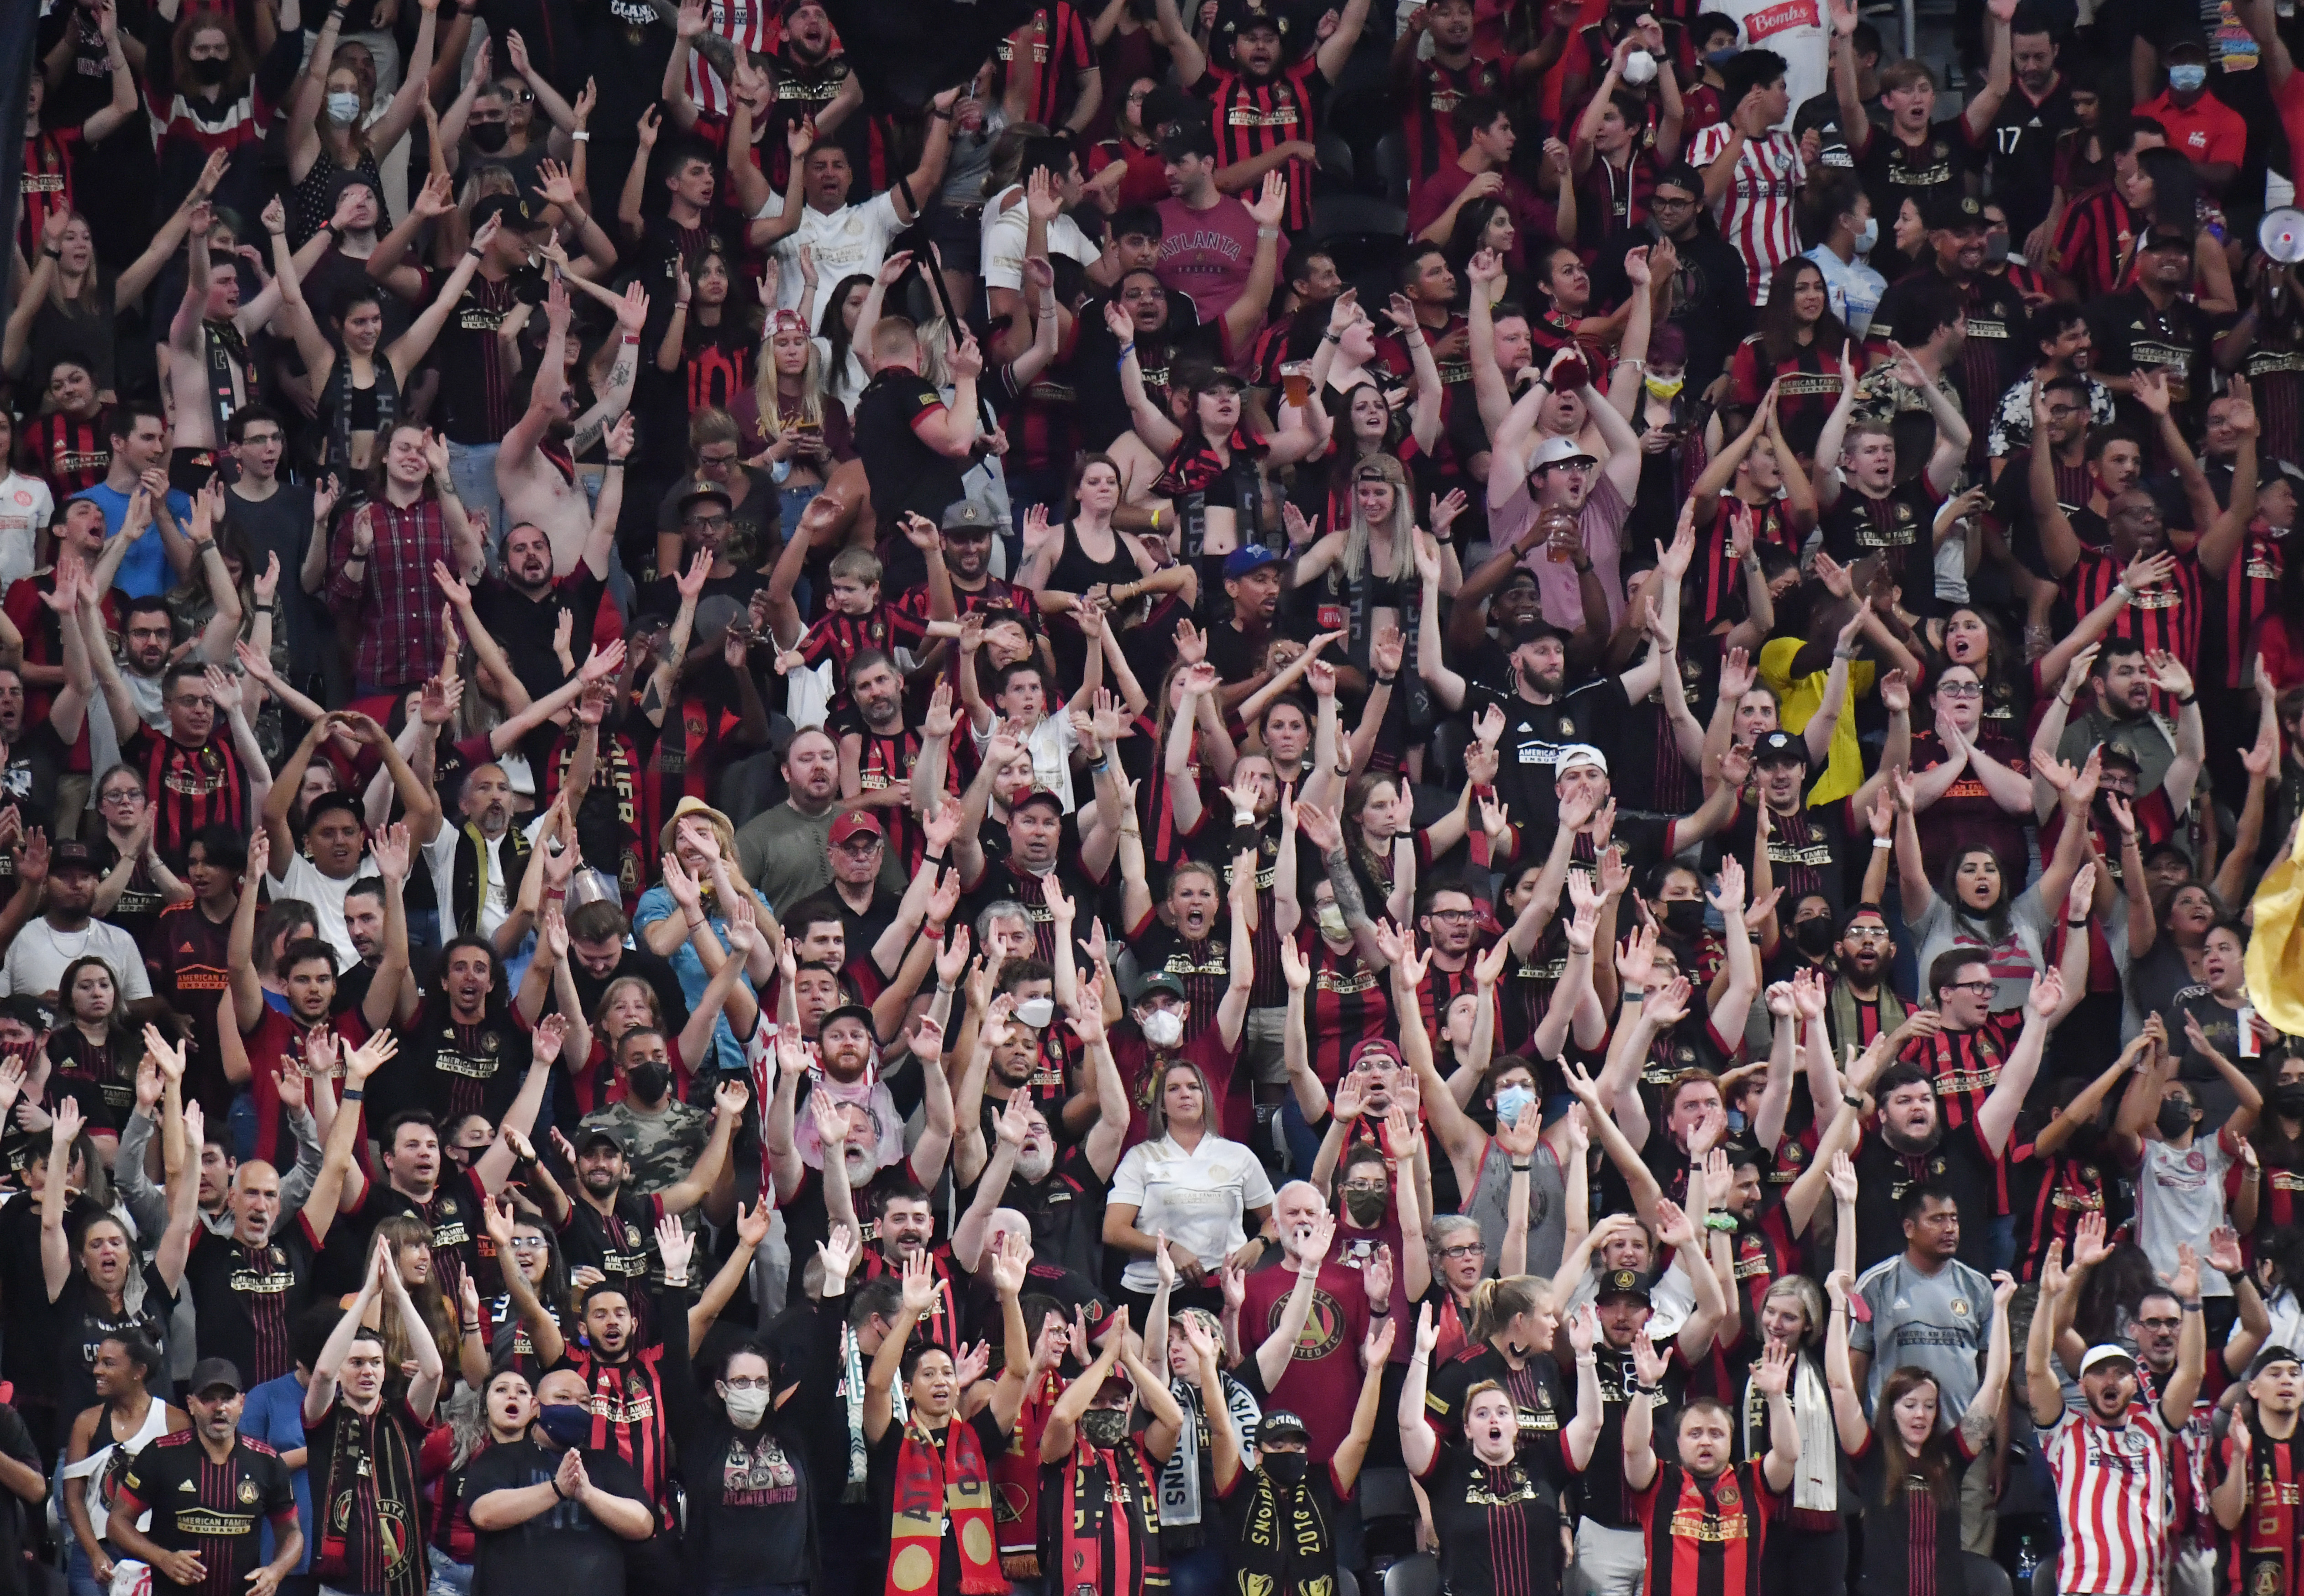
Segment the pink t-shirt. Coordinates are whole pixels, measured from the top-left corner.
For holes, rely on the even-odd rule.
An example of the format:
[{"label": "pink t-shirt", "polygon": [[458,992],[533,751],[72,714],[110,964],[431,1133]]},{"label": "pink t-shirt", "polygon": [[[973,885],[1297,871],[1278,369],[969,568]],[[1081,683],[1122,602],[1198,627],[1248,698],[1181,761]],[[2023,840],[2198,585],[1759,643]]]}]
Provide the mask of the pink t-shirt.
[{"label": "pink t-shirt", "polygon": [[[1197,211],[1173,195],[1157,205],[1163,232],[1155,270],[1164,286],[1190,295],[1203,323],[1219,317],[1238,300],[1247,285],[1257,241],[1257,225],[1245,202],[1226,194],[1212,207]],[[1284,265],[1285,241],[1275,242]]]}]

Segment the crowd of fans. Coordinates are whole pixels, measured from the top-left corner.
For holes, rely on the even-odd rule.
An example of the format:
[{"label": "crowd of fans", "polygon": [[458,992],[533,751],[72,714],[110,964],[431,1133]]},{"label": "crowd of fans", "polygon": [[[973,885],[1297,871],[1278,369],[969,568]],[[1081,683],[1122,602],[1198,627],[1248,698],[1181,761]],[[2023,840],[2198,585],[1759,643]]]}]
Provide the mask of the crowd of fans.
[{"label": "crowd of fans", "polygon": [[2304,215],[2281,215],[2304,144],[2304,27],[2272,0],[1961,0],[1946,60],[1902,59],[1848,0],[1648,7],[1627,0],[1047,1],[976,62],[954,46],[997,8],[846,0],[51,0],[35,41],[0,371],[0,1596],[2304,1596]]}]

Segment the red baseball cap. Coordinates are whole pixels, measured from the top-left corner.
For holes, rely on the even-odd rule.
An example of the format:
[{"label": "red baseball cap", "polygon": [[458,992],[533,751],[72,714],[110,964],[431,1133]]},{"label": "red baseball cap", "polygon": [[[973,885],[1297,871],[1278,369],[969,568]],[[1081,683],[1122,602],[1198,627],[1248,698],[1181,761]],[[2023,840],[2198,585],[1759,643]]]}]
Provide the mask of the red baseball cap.
[{"label": "red baseball cap", "polygon": [[885,837],[885,828],[874,814],[866,809],[854,809],[844,813],[833,822],[829,833],[830,845],[840,847],[860,833],[868,832],[876,837]]}]

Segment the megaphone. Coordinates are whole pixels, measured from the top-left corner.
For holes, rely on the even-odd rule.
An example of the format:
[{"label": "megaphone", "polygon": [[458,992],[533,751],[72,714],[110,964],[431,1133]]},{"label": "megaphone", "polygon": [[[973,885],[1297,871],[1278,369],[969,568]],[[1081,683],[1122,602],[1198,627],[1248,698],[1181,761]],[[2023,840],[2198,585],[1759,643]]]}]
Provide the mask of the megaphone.
[{"label": "megaphone", "polygon": [[2304,262],[2304,211],[2288,206],[2267,210],[2259,225],[2258,237],[2260,245],[2267,258],[2276,263],[2285,266]]}]

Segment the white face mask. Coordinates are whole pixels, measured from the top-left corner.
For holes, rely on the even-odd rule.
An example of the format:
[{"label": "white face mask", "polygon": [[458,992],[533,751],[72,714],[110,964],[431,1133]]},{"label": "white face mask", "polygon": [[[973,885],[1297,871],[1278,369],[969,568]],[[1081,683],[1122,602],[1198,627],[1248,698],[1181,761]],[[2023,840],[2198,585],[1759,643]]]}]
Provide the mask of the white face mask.
[{"label": "white face mask", "polygon": [[757,1427],[764,1418],[771,1399],[771,1392],[761,1389],[731,1389],[724,1387],[724,1400],[731,1421],[737,1428],[747,1430]]},{"label": "white face mask", "polygon": [[1023,1025],[1037,1029],[1043,1029],[1050,1024],[1054,1017],[1055,1006],[1052,999],[1047,997],[1037,997],[1023,1001],[1016,1005],[1013,1011],[1015,1018]]},{"label": "white face mask", "polygon": [[1655,80],[1657,72],[1657,64],[1654,56],[1645,50],[1635,50],[1628,53],[1622,64],[1622,81],[1634,86],[1642,86]]},{"label": "white face mask", "polygon": [[1168,1049],[1175,1047],[1182,1039],[1184,1026],[1182,1019],[1174,1010],[1163,1009],[1153,1012],[1142,1019],[1141,1028],[1147,1042],[1155,1048]]},{"label": "white face mask", "polygon": [[1879,235],[1879,224],[1876,216],[1868,216],[1861,230],[1857,233],[1854,242],[1857,252],[1867,253],[1876,245]]},{"label": "white face mask", "polygon": [[326,97],[326,110],[330,122],[336,126],[348,126],[353,122],[360,112],[360,104],[357,95],[348,91],[330,92]]}]

